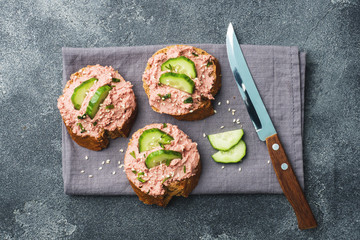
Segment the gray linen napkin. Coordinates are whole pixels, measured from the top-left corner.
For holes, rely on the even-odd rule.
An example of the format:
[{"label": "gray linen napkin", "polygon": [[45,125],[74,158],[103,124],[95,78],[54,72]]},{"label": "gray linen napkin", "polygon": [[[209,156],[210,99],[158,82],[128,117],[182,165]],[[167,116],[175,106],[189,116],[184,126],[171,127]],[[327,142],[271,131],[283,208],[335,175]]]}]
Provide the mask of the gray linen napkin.
[{"label": "gray linen napkin", "polygon": [[[142,74],[146,66],[147,61],[155,51],[164,47],[164,45],[135,47],[85,48],[63,48],[63,85],[68,80],[71,74],[88,65],[96,64],[113,66],[125,79],[133,84],[139,110],[138,115],[129,138],[119,138],[111,141],[108,148],[99,152],[92,151],[81,147],[72,141],[63,124],[62,131],[62,156],[64,188],[66,194],[83,195],[130,195],[134,194],[123,171],[123,161],[128,142],[132,133],[150,123],[162,123],[166,122],[178,125],[194,141],[198,143],[203,169],[198,186],[194,189],[193,194],[259,193],[282,193],[281,189],[271,164],[265,143],[258,139],[230,70],[225,45],[209,44],[193,45],[201,48],[216,57],[220,61],[222,76],[222,87],[214,102],[216,114],[203,120],[191,122],[177,120],[167,115],[155,113],[149,106],[147,97],[142,86]],[[243,45],[242,49],[262,98],[277,130],[286,152],[302,187],[304,186],[302,142],[305,71],[305,53],[299,53],[298,47],[262,46]],[[233,164],[220,164],[213,161],[211,155],[216,152],[202,135],[237,129],[240,125],[233,123],[233,119],[239,119],[245,132],[244,139],[247,145],[247,154],[241,163]],[[234,116],[228,109],[236,109]]]}]

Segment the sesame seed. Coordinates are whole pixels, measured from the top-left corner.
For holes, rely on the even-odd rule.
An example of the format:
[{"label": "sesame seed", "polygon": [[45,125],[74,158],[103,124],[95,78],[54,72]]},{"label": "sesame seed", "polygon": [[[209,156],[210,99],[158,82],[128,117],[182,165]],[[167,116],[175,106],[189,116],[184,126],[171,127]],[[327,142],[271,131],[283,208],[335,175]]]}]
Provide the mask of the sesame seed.
[{"label": "sesame seed", "polygon": [[88,160],[88,156],[85,156],[85,159]]},{"label": "sesame seed", "polygon": [[221,168],[224,169],[226,167],[222,166]]},{"label": "sesame seed", "polygon": [[235,112],[232,112],[232,115],[235,115]]},{"label": "sesame seed", "polygon": [[239,170],[239,172],[243,169],[240,167]]},{"label": "sesame seed", "polygon": [[231,102],[228,100],[225,102],[228,104]]},{"label": "sesame seed", "polygon": [[223,129],[224,127],[225,126],[221,126],[220,129]]},{"label": "sesame seed", "polygon": [[218,102],[218,105],[221,105],[221,102]]},{"label": "sesame seed", "polygon": [[122,149],[119,150],[120,152],[124,152],[124,150]]},{"label": "sesame seed", "polygon": [[215,109],[214,111],[215,115],[217,112]]},{"label": "sesame seed", "polygon": [[203,135],[204,139],[206,136],[206,134],[204,132]]},{"label": "sesame seed", "polygon": [[98,170],[102,170],[104,168],[100,167],[99,166]]},{"label": "sesame seed", "polygon": [[114,175],[117,173],[114,171],[111,173]]},{"label": "sesame seed", "polygon": [[85,171],[83,170],[80,171],[81,173],[85,173]]},{"label": "sesame seed", "polygon": [[110,163],[110,159],[107,159],[106,162],[106,164],[109,164]]},{"label": "sesame seed", "polygon": [[234,109],[232,109],[232,112],[236,112],[236,110]]},{"label": "sesame seed", "polygon": [[231,110],[231,108],[228,108],[229,113]]},{"label": "sesame seed", "polygon": [[119,166],[121,163],[121,161],[118,161]]},{"label": "sesame seed", "polygon": [[105,163],[105,161],[101,161],[103,162],[100,164],[104,165]]},{"label": "sesame seed", "polygon": [[267,163],[270,164],[270,160],[269,159]]},{"label": "sesame seed", "polygon": [[92,178],[93,178],[93,175],[90,175],[87,177]]},{"label": "sesame seed", "polygon": [[236,119],[233,119],[233,123],[237,122],[236,121]]},{"label": "sesame seed", "polygon": [[125,166],[122,164],[117,167],[120,169]]},{"label": "sesame seed", "polygon": [[189,110],[190,113],[194,112],[192,111],[194,110]]}]

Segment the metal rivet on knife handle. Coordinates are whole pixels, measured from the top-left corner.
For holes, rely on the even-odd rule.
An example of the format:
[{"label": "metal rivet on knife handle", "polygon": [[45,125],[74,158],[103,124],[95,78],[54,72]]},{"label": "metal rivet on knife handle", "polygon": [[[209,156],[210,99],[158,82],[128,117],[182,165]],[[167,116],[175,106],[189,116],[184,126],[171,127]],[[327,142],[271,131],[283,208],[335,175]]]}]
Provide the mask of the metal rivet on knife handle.
[{"label": "metal rivet on knife handle", "polygon": [[279,149],[279,145],[275,143],[272,145],[272,149],[276,151]]},{"label": "metal rivet on knife handle", "polygon": [[281,164],[281,169],[283,170],[287,170],[288,169],[288,165],[286,163],[282,163],[284,164]]}]

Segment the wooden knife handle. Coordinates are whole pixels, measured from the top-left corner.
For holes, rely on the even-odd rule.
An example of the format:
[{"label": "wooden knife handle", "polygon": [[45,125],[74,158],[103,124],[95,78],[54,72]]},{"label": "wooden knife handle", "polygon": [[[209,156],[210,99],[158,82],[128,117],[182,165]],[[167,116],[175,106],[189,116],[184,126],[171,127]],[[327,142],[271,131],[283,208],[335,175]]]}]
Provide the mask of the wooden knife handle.
[{"label": "wooden knife handle", "polygon": [[281,187],[286,197],[292,206],[295,212],[298,222],[298,226],[301,230],[313,228],[317,227],[317,224],[309,205],[301,188],[283,148],[277,134],[275,134],[265,139],[270,156],[275,172]]}]

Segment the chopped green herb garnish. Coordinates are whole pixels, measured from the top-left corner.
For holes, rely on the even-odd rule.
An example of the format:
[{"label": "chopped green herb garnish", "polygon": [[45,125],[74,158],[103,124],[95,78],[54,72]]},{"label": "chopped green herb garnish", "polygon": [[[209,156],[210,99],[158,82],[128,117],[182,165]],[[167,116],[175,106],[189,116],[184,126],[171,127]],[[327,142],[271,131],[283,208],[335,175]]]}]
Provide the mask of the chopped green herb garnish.
[{"label": "chopped green herb garnish", "polygon": [[164,144],[163,145],[160,141],[159,143],[160,147],[164,149],[165,149]]},{"label": "chopped green herb garnish", "polygon": [[167,124],[165,123],[163,123],[163,128],[166,128],[167,126]]},{"label": "chopped green herb garnish", "polygon": [[86,131],[82,125],[81,123],[77,123],[77,124],[80,128],[81,129],[81,133],[85,132]]},{"label": "chopped green herb garnish", "polygon": [[167,94],[162,96],[163,95],[159,94],[157,95],[164,101],[169,98],[171,98],[171,94]]},{"label": "chopped green herb garnish", "polygon": [[147,193],[148,195],[150,192],[150,188]]},{"label": "chopped green herb garnish", "polygon": [[145,159],[146,157],[145,153],[144,155],[143,155]]},{"label": "chopped green herb garnish", "polygon": [[136,159],[136,156],[134,151],[133,151],[129,154]]},{"label": "chopped green herb garnish", "polygon": [[199,55],[193,52],[192,55],[196,57]]},{"label": "chopped green herb garnish", "polygon": [[137,177],[138,180],[143,183],[147,182],[148,181],[141,178],[142,177]]},{"label": "chopped green herb garnish", "polygon": [[137,174],[137,171],[136,170],[132,170],[133,173],[136,174]]},{"label": "chopped green herb garnish", "polygon": [[193,103],[193,98],[192,97],[188,97],[188,98],[184,100],[184,103]]},{"label": "chopped green herb garnish", "polygon": [[112,82],[120,82],[121,80],[116,78],[112,78]]},{"label": "chopped green herb garnish", "polygon": [[184,172],[185,174],[186,172],[186,166],[185,164],[183,168]]},{"label": "chopped green herb garnish", "polygon": [[86,113],[80,116],[77,116],[78,119],[85,119],[86,117]]},{"label": "chopped green herb garnish", "polygon": [[138,176],[140,176],[144,175],[144,172],[140,172],[139,171]]},{"label": "chopped green herb garnish", "polygon": [[213,63],[210,59],[210,62],[209,60],[206,66],[209,67],[209,66],[214,64]]},{"label": "chopped green herb garnish", "polygon": [[167,161],[166,159],[166,166],[169,166],[171,162],[172,159],[168,159]]},{"label": "chopped green herb garnish", "polygon": [[113,88],[117,87],[114,85],[109,86],[112,88]]},{"label": "chopped green herb garnish", "polygon": [[106,109],[113,109],[114,107],[114,105],[112,104],[108,105],[107,104]]},{"label": "chopped green herb garnish", "polygon": [[169,71],[170,69],[170,72],[172,72],[176,69],[170,64],[165,66]]},{"label": "chopped green herb garnish", "polygon": [[168,177],[167,177],[162,180],[162,184],[167,180],[172,177],[170,176]]},{"label": "chopped green herb garnish", "polygon": [[96,126],[97,124],[96,120],[94,123],[93,121],[93,126]]}]

